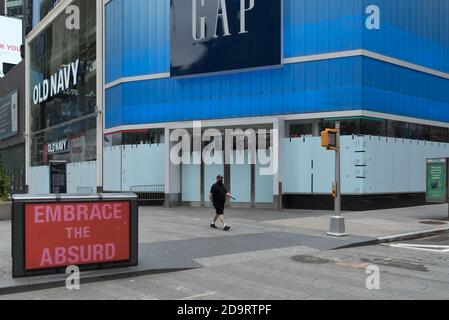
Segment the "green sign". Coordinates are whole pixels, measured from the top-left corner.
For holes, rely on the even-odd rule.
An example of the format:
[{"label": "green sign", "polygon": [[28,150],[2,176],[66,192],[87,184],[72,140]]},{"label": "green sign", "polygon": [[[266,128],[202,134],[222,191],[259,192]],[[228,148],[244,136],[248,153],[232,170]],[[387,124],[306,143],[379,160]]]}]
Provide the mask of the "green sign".
[{"label": "green sign", "polygon": [[427,167],[426,196],[426,201],[432,203],[448,203],[447,177],[447,159],[427,159]]}]

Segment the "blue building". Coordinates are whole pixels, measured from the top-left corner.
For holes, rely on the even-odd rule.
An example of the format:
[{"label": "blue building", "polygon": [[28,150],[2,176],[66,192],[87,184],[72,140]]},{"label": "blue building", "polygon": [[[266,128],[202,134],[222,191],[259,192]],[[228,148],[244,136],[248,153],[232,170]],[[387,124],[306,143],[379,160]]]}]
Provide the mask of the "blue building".
[{"label": "blue building", "polygon": [[[191,4],[199,10],[197,17],[187,10],[172,13],[177,0],[111,0],[104,3],[103,45],[104,141],[102,160],[102,186],[105,191],[124,191],[139,186],[161,186],[166,196],[166,205],[192,204],[203,206],[208,199],[208,190],[216,174],[224,174],[226,182],[238,199],[235,205],[277,207],[282,204],[289,207],[314,207],[331,205],[330,195],[334,170],[333,153],[320,147],[320,131],[341,121],[342,147],[342,188],[344,208],[360,207],[360,203],[369,204],[365,207],[393,206],[403,202],[420,203],[425,189],[425,158],[449,156],[449,1],[442,0],[277,0],[281,6],[281,63],[264,68],[239,68],[224,72],[173,77],[174,54],[184,56],[174,50],[173,32],[193,29],[193,38],[201,38],[201,18],[202,2],[193,0]],[[186,161],[179,163],[172,162],[169,156],[179,140],[170,138],[176,130],[183,130],[195,139],[195,129],[200,125],[199,136],[212,127],[225,135],[226,130],[236,129],[272,132],[267,146],[256,145],[254,150],[265,152],[276,166],[271,174],[262,174],[260,169],[264,167],[258,160],[241,164]],[[224,36],[235,34],[234,17],[240,16],[240,35],[253,32],[249,23],[264,23],[263,11],[258,11],[259,22],[251,16],[258,4],[248,0],[206,0],[204,6],[213,5],[218,16],[205,16],[206,33],[214,32]],[[230,61],[237,58],[233,54],[244,55],[249,48],[233,43],[233,51],[228,53]],[[192,159],[208,145],[209,141],[201,141],[201,149],[180,151],[187,158]],[[253,146],[248,142],[240,150],[232,144],[232,151],[250,155]],[[213,48],[222,37],[211,36],[203,47]],[[269,38],[259,55],[267,54],[276,43]],[[174,25],[175,21],[183,11],[186,15],[184,25]],[[246,25],[242,25],[242,7],[247,16]],[[232,12],[239,2],[241,11]],[[249,60],[259,58],[251,52]],[[228,14],[230,29],[225,23]],[[230,49],[225,44],[220,50]]]}]

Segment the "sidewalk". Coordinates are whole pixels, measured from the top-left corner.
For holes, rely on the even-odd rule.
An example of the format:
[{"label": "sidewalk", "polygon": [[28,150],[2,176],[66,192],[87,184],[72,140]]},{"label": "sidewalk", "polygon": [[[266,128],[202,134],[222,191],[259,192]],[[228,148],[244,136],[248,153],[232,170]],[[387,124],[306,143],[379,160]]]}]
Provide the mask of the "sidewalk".
[{"label": "sidewalk", "polygon": [[[343,212],[346,224],[346,230],[347,234],[367,237],[382,238],[397,235],[449,228],[448,209],[448,204],[443,205],[436,205],[406,208],[393,209],[359,212]],[[265,221],[265,225],[283,227],[303,230],[309,232],[324,232],[328,231],[329,225],[329,219],[333,212],[318,212],[314,215],[301,216],[306,212],[292,210],[285,210],[290,213],[297,212],[299,217],[288,219]]]},{"label": "sidewalk", "polygon": [[[124,277],[205,267],[200,262],[205,258],[265,251],[266,250],[300,247],[321,251],[337,249],[343,247],[376,243],[379,238],[400,234],[449,228],[446,205],[439,205],[412,208],[345,213],[348,236],[340,238],[326,236],[329,226],[329,221],[332,211],[289,210],[279,211],[256,209],[226,209],[226,222],[232,226],[230,231],[211,229],[209,225],[213,216],[212,208],[191,208],[181,207],[168,209],[156,207],[140,207],[139,212],[139,266],[135,268],[127,268],[116,270],[104,270],[100,272],[87,272],[83,274],[83,279],[93,282],[120,277]],[[43,277],[12,279],[11,274],[10,241],[10,221],[0,221],[0,294],[32,290],[44,287],[64,286],[65,274]],[[420,221],[433,221],[442,225],[421,224]]]}]

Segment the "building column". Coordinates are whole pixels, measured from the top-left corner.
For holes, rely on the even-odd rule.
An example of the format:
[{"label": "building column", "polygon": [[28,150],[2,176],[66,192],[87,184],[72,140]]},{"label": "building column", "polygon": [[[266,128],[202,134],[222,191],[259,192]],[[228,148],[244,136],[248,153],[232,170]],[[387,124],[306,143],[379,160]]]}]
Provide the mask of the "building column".
[{"label": "building column", "polygon": [[31,90],[30,87],[30,57],[29,42],[26,38],[25,41],[25,94],[25,135],[25,192],[28,193],[30,192],[29,188],[30,182],[29,172],[31,165],[31,139],[30,116],[30,109],[31,107],[30,102],[30,98],[29,100]]},{"label": "building column", "polygon": [[165,202],[164,206],[167,208],[179,206],[181,203],[181,165],[173,164],[170,158],[170,150],[176,142],[170,142],[170,129],[165,128],[165,135],[164,133],[165,141],[165,159],[166,163],[165,170]]},{"label": "building column", "polygon": [[104,173],[103,169],[104,161],[103,157],[104,145],[104,127],[105,123],[104,110],[104,76],[103,72],[104,68],[104,58],[103,49],[104,45],[103,38],[103,23],[104,5],[102,0],[96,0],[97,11],[96,20],[96,40],[97,44],[96,48],[97,64],[96,83],[97,93],[96,97],[97,109],[96,129],[97,133],[96,142],[96,184],[96,193],[102,193],[104,188]]},{"label": "building column", "polygon": [[283,190],[282,183],[282,169],[283,149],[282,144],[285,137],[285,120],[281,119],[276,119],[273,123],[272,151],[273,170],[273,208],[279,210],[283,210],[282,197]]}]

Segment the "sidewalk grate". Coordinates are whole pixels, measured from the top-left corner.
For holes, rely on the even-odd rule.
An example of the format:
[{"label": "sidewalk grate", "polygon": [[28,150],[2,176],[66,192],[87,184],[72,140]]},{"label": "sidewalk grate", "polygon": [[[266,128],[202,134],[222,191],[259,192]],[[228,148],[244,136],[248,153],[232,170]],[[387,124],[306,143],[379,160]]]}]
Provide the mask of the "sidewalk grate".
[{"label": "sidewalk grate", "polygon": [[332,262],[331,260],[314,256],[308,255],[299,255],[291,257],[291,261],[292,260],[296,262],[308,264],[326,264]]}]

